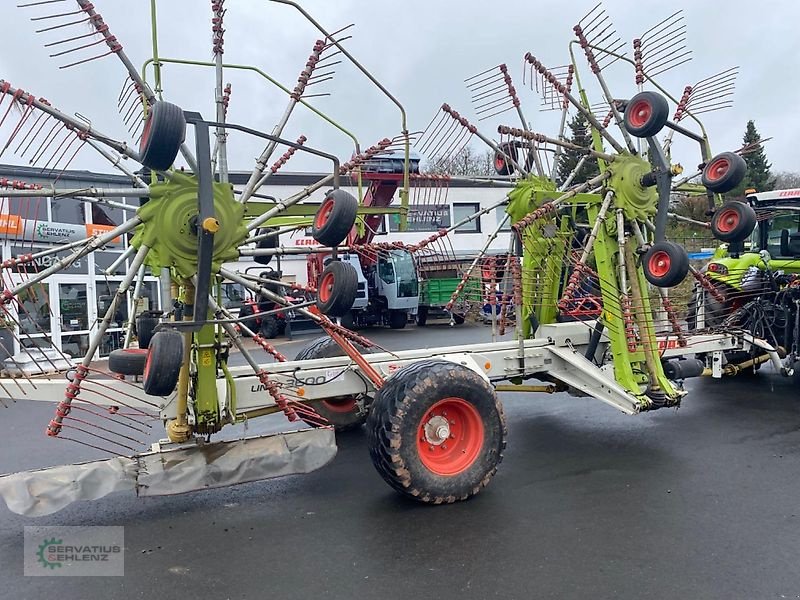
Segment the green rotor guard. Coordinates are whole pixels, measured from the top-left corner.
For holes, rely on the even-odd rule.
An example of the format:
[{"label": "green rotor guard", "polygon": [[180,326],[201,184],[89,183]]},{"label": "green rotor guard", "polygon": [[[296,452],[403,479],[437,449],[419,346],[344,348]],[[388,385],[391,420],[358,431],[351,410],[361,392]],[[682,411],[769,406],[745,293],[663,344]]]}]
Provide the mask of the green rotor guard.
[{"label": "green rotor guard", "polygon": [[[198,183],[196,177],[173,171],[168,181],[155,183],[150,186],[150,200],[136,211],[142,220],[131,241],[131,245],[137,249],[143,244],[151,248],[145,262],[155,274],[163,268],[168,268],[180,279],[188,279],[197,273],[198,235]],[[212,182],[215,216],[220,226],[214,237],[214,250],[211,273],[216,273],[224,262],[237,260],[239,256],[237,248],[247,238],[247,229],[244,220],[244,206],[235,200],[230,184]]]},{"label": "green rotor guard", "polygon": [[643,221],[653,216],[657,213],[658,197],[656,188],[642,186],[641,181],[643,176],[651,172],[653,168],[649,162],[640,157],[626,153],[615,156],[614,161],[609,164],[606,169],[612,174],[606,185],[615,192],[614,203],[616,208],[620,208],[624,211],[625,219]]}]

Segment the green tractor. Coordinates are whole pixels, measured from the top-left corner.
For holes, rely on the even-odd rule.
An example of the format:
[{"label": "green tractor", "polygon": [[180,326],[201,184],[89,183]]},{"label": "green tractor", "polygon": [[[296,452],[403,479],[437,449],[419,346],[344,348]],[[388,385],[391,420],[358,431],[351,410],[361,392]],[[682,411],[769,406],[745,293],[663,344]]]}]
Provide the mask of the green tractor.
[{"label": "green tractor", "polygon": [[[791,368],[798,359],[798,341],[800,335],[800,211],[800,188],[748,194],[744,202],[728,202],[712,221],[713,234],[724,242],[704,269],[708,285],[696,287],[689,307],[688,322],[690,329],[720,328],[739,328],[780,348],[780,353],[785,355],[784,368]],[[729,353],[726,357],[730,364],[758,368],[760,359],[750,351]]]}]

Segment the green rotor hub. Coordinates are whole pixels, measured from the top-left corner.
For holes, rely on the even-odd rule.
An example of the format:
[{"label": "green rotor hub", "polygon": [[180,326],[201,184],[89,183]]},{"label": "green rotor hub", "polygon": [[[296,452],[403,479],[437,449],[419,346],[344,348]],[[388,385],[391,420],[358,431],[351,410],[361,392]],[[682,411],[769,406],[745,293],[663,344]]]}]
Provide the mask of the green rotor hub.
[{"label": "green rotor hub", "polygon": [[[154,273],[168,267],[179,278],[188,279],[197,273],[198,246],[198,182],[196,177],[174,172],[169,181],[155,183],[150,186],[150,200],[136,211],[143,222],[136,229],[131,245],[137,249],[143,244],[151,248],[145,261]],[[244,221],[244,206],[235,200],[231,184],[213,182],[213,192],[215,217],[219,224],[219,230],[215,233],[212,272],[216,273],[224,262],[237,260],[239,256],[237,249],[247,237],[247,230]]]},{"label": "green rotor hub", "polygon": [[615,192],[614,202],[615,206],[622,209],[627,219],[642,221],[657,214],[658,196],[656,187],[646,187],[641,184],[642,177],[652,171],[653,167],[649,162],[639,157],[626,153],[615,156],[614,161],[607,166],[611,176],[608,180],[607,187]]}]

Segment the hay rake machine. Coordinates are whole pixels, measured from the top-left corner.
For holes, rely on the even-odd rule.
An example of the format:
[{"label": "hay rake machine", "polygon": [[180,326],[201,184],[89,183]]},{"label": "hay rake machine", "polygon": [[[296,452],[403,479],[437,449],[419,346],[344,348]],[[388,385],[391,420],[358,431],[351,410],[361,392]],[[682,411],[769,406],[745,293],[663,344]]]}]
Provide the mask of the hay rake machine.
[{"label": "hay rake machine", "polygon": [[[77,52],[104,46],[123,63],[128,78],[120,98],[121,115],[138,142],[134,147],[4,81],[0,86],[4,98],[22,111],[6,147],[22,135],[20,146],[58,147],[48,168],[69,164],[70,144],[89,145],[130,178],[130,189],[30,189],[19,181],[2,193],[10,199],[49,195],[133,212],[124,223],[54,248],[11,257],[4,268],[30,263],[45,254],[57,257],[48,268],[6,284],[2,297],[5,313],[22,335],[26,306],[19,300],[64,267],[125,237],[127,245],[118,262],[129,261],[127,271],[91,337],[85,357],[76,365],[56,348],[31,348],[20,339],[21,353],[6,362],[5,395],[51,401],[63,394],[46,434],[110,450],[115,458],[0,476],[0,492],[12,510],[31,515],[51,513],[76,500],[99,498],[114,490],[133,489],[140,495],[170,494],[316,470],[332,459],[336,450],[334,430],[367,422],[369,450],[378,472],[396,490],[425,502],[446,503],[471,497],[487,484],[502,459],[507,429],[497,391],[566,391],[599,399],[629,414],[678,404],[684,394],[678,382],[709,367],[719,376],[725,351],[756,344],[777,362],[777,350],[760,340],[730,332],[687,332],[681,327],[667,292],[690,272],[686,250],[666,238],[670,193],[687,182],[675,180],[682,170],[669,156],[673,132],[695,141],[700,149],[703,183],[716,227],[738,228],[724,216],[740,207],[716,209],[716,194],[733,188],[742,177],[742,159],[735,152],[712,156],[706,136],[692,111],[690,90],[678,101],[671,121],[667,96],[642,88],[656,85],[649,71],[675,67],[684,57],[670,49],[682,35],[675,15],[648,34],[668,41],[658,49],[643,35],[635,45],[634,60],[626,58],[603,10],[595,9],[576,27],[569,66],[551,71],[529,53],[524,59],[547,107],[562,111],[560,134],[553,138],[530,130],[508,70],[504,65],[467,80],[479,117],[488,120],[512,110],[520,117],[520,127],[500,125],[496,142],[446,103],[417,142],[433,154],[452,154],[477,137],[495,152],[496,183],[510,188],[508,197],[413,245],[373,243],[371,218],[392,200],[376,186],[357,200],[339,186],[341,176],[354,174],[392,147],[403,152],[400,222],[404,227],[412,179],[441,187],[448,175],[409,173],[409,134],[402,106],[340,43],[293,1],[273,0],[301,11],[323,34],[292,91],[286,112],[270,134],[225,121],[231,88],[223,85],[224,0],[212,1],[213,63],[152,58],[156,71],[169,62],[211,66],[216,74],[214,121],[161,100],[159,79],[154,88],[140,75],[91,3],[77,0],[77,9],[35,19],[89,25],[91,32],[49,44],[78,41]],[[338,257],[349,252],[372,260],[381,253],[407,251],[422,261],[447,258],[449,233],[500,206],[508,214],[464,273],[449,305],[456,303],[471,277],[489,271],[479,289],[492,306],[493,339],[482,344],[390,352],[334,321],[352,308],[356,291],[353,267]],[[314,70],[335,52],[348,59],[401,109],[401,135],[366,149],[344,163],[298,139],[297,143],[280,137],[295,105],[303,103],[307,86],[330,77]],[[327,333],[290,362],[248,326],[248,317],[235,318],[221,306],[218,284],[232,280],[283,310],[300,311]],[[147,274],[159,277],[170,310],[136,319],[137,348],[129,322],[123,347],[108,360],[112,375],[98,371],[93,360],[119,307],[131,296],[135,303]],[[331,174],[301,192],[254,211],[257,190],[297,151],[332,161]],[[331,256],[314,285],[304,286],[241,273],[229,265],[243,255],[261,260],[290,252]],[[227,134],[235,130],[266,141],[246,186],[237,192],[228,182]],[[275,413],[311,427],[275,435],[211,442],[224,426]],[[639,90],[629,101],[612,96],[603,74],[614,63],[631,63]],[[567,148],[584,154],[575,172],[591,159],[599,164],[598,175],[576,184],[573,175],[556,184],[556,166]],[[580,47],[603,93],[603,116],[590,106],[572,50]],[[583,114],[591,126],[592,147],[576,147],[565,140],[564,127],[569,109]],[[281,221],[289,210],[322,188],[330,188],[311,220]],[[318,247],[289,249],[279,245],[279,235],[311,224]],[[507,253],[485,260],[501,227],[510,221],[514,233]],[[160,419],[169,438],[140,453],[138,446]],[[515,339],[496,340],[513,311]],[[257,356],[242,341],[242,330],[267,354]],[[304,295],[301,303],[289,303],[283,293],[288,287]],[[228,365],[231,348],[237,348],[246,366]],[[149,198],[137,208],[113,199],[131,197]],[[678,124],[682,117],[695,119],[700,134]],[[146,167],[145,173],[124,167],[123,157]],[[278,146],[289,148],[270,168],[266,168]],[[708,356],[708,365],[684,356],[700,352]],[[72,2],[28,2],[25,9]],[[195,148],[185,144],[186,127],[194,131]],[[20,231],[35,225],[28,216],[17,225]],[[189,170],[172,167],[180,153]],[[670,132],[664,144],[655,138],[666,127]],[[610,130],[613,122],[623,138],[620,143]],[[698,282],[707,283],[702,273],[690,270]],[[708,94],[693,99],[711,106]]]}]

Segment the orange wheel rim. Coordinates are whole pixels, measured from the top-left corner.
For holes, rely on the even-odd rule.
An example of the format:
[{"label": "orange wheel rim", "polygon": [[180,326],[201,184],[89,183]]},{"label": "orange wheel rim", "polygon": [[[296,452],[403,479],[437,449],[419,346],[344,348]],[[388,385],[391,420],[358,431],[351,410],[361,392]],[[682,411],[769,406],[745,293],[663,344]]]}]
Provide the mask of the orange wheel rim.
[{"label": "orange wheel rim", "polygon": [[707,173],[707,178],[711,181],[716,181],[722,178],[728,171],[730,167],[730,162],[725,158],[718,158],[709,165]]},{"label": "orange wheel rim", "polygon": [[717,221],[717,229],[723,233],[730,233],[736,229],[740,222],[740,218],[738,212],[732,209],[725,209],[719,213]]},{"label": "orange wheel rim", "polygon": [[646,100],[637,100],[631,108],[629,115],[629,121],[631,125],[638,128],[643,127],[650,119],[652,115],[652,105]]},{"label": "orange wheel rim", "polygon": [[315,217],[314,225],[317,229],[321,229],[327,222],[333,210],[335,202],[331,197],[325,199]]},{"label": "orange wheel rim", "polygon": [[648,269],[653,276],[662,277],[669,273],[671,268],[671,259],[668,253],[664,251],[657,251],[648,259]]},{"label": "orange wheel rim", "polygon": [[355,411],[357,407],[357,400],[353,397],[344,397],[344,398],[324,400],[322,403],[326,408],[332,412],[339,413],[350,413]]},{"label": "orange wheel rim", "polygon": [[477,409],[462,398],[448,397],[437,402],[426,411],[419,425],[417,433],[417,449],[422,464],[433,473],[444,476],[454,476],[468,470],[475,462],[484,444],[484,428],[482,419]]},{"label": "orange wheel rim", "polygon": [[328,302],[332,295],[335,279],[333,273],[329,272],[322,277],[318,291],[318,296],[321,302]]}]

